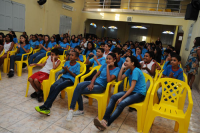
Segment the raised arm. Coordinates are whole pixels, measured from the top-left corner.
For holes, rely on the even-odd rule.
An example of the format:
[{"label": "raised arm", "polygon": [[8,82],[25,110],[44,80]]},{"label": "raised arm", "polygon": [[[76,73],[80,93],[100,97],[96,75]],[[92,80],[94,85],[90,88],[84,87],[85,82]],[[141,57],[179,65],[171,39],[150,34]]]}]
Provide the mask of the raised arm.
[{"label": "raised arm", "polygon": [[123,80],[126,76],[127,75],[123,74],[123,72],[125,68],[124,64],[123,64],[119,73],[118,77],[118,81],[119,81]]}]

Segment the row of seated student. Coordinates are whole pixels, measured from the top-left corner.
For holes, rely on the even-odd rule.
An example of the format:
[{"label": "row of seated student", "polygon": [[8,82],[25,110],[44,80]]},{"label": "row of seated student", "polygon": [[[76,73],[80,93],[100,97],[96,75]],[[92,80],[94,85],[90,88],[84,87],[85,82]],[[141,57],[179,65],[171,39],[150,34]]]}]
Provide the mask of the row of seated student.
[{"label": "row of seated student", "polygon": [[[80,54],[83,53],[87,56],[86,64],[94,67],[101,64],[99,71],[95,71],[92,75],[93,75],[83,82],[79,83],[76,87],[74,91],[73,97],[71,102],[70,111],[68,112],[67,121],[73,120],[73,116],[77,116],[84,115],[83,106],[82,94],[97,94],[102,93],[105,91],[107,83],[115,79],[119,81],[123,80],[126,77],[128,77],[130,88],[128,91],[123,91],[123,89],[119,88],[119,92],[111,97],[104,116],[103,120],[101,121],[96,118],[94,120],[94,125],[100,130],[105,130],[121,113],[125,107],[131,104],[136,103],[142,102],[145,98],[145,96],[149,86],[149,82],[145,82],[145,79],[143,73],[147,73],[153,78],[155,74],[156,69],[161,69],[158,63],[165,61],[164,67],[164,71],[161,77],[166,77],[178,79],[183,81],[183,70],[179,67],[181,60],[180,56],[174,52],[169,49],[165,50],[163,56],[159,44],[155,48],[151,47],[145,50],[143,42],[139,43],[138,42],[138,46],[132,45],[128,48],[128,44],[124,44],[123,47],[118,43],[116,47],[112,44],[112,41],[108,41],[108,43],[101,43],[100,47],[96,50],[92,41],[89,41],[83,51],[80,45],[76,45],[69,51],[69,55],[67,55],[65,64],[64,65],[62,71],[57,73],[57,77],[62,74],[61,78],[57,79],[55,83],[50,87],[50,92],[48,97],[45,103],[41,106],[35,107],[36,111],[46,115],[50,115],[50,109],[54,101],[59,93],[65,88],[74,84],[75,78],[80,72],[80,64],[76,61],[83,61],[83,60]],[[43,93],[41,89],[41,85],[42,81],[49,78],[49,74],[51,69],[56,69],[61,62],[59,58],[60,50],[63,47],[56,47],[52,49],[44,46],[50,44],[50,39],[47,34],[44,38],[43,44],[38,44],[41,50],[49,51],[51,49],[51,54],[47,59],[45,63],[39,64],[36,62],[32,62],[28,65],[32,66],[34,65],[43,67],[41,70],[35,73],[31,76],[28,79],[35,91],[35,92],[31,94],[31,98],[37,98],[39,102],[43,101]],[[9,62],[14,64],[14,61],[20,58],[23,53],[28,53],[31,47],[27,38],[26,35],[20,35],[20,43],[17,47],[18,49],[18,53],[10,57],[13,62]],[[11,42],[10,46],[14,45],[13,38],[11,34],[6,34],[5,41],[4,45]],[[14,65],[10,65],[10,69],[9,76],[13,73]],[[79,108],[77,111],[74,111],[76,102],[78,102]],[[162,92],[159,89],[157,93],[161,96]],[[89,67],[87,67],[86,73],[90,72],[89,71]],[[63,38],[63,44],[67,39]],[[115,110],[114,109],[116,102],[117,106]],[[149,43],[148,47],[152,45]],[[112,46],[114,46],[111,51]],[[134,50],[132,49],[137,48]]]}]

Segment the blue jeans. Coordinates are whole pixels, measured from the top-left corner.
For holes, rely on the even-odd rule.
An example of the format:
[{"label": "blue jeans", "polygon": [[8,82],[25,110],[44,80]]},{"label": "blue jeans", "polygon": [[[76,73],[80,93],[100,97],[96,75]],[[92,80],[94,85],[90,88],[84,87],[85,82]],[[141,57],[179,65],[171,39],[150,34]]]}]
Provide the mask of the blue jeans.
[{"label": "blue jeans", "polygon": [[[123,91],[111,96],[110,100],[108,105],[103,119],[107,121],[108,122],[108,126],[110,126],[110,125],[121,113],[125,107],[132,104],[137,103],[144,101],[145,97],[145,96],[139,93],[132,92],[132,93],[120,102],[117,106],[115,110],[114,109],[115,105],[118,99],[122,97],[126,92],[127,91]],[[114,113],[113,111],[114,110]]]},{"label": "blue jeans", "polygon": [[81,95],[84,94],[97,94],[102,93],[104,92],[106,88],[105,88],[97,83],[95,81],[94,86],[94,88],[90,91],[87,86],[90,85],[91,81],[85,81],[80,83],[79,83],[75,89],[73,95],[72,101],[71,104],[70,109],[75,109],[76,102],[78,101],[79,109],[79,110],[83,110],[83,100]]},{"label": "blue jeans", "polygon": [[64,74],[63,73],[61,69],[60,71],[56,72],[55,77],[55,82],[57,80],[60,74]]},{"label": "blue jeans", "polygon": [[[15,61],[20,61],[22,56],[18,55],[14,55],[10,56],[10,69],[13,69],[14,71],[14,65]],[[27,57],[24,57],[24,61],[26,58]]]},{"label": "blue jeans", "polygon": [[66,79],[61,77],[59,80],[58,80],[51,86],[49,95],[45,103],[44,104],[45,107],[49,109],[49,107],[50,109],[52,105],[57,96],[60,92],[61,91],[67,87],[72,86],[74,84],[70,79]]},{"label": "blue jeans", "polygon": [[38,52],[30,56],[29,60],[29,64],[36,63],[38,63],[40,60],[41,59],[46,56],[46,53],[40,52]]}]

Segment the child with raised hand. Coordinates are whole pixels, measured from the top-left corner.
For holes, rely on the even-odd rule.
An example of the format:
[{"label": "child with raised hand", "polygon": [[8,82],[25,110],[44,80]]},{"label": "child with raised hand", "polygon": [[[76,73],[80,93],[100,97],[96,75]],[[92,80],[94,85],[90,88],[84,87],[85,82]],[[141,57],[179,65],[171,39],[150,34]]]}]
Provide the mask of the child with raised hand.
[{"label": "child with raised hand", "polygon": [[[179,67],[179,66],[181,62],[181,58],[180,56],[176,54],[172,54],[171,57],[171,65],[169,65],[165,68],[167,69],[164,69],[162,76],[162,78],[168,77],[169,78],[179,79],[179,80],[183,81],[183,72],[182,68]],[[162,87],[160,87],[157,92],[157,94],[160,101],[162,94]]]},{"label": "child with raised hand", "polygon": [[166,61],[166,59],[169,53],[171,53],[171,50],[170,49],[166,49],[164,52],[164,55],[161,57],[161,61],[160,65],[163,65],[164,61]]},{"label": "child with raised hand", "polygon": [[169,53],[166,59],[166,61],[163,67],[164,71],[166,69],[169,64],[170,66],[171,59],[172,61],[172,56],[177,53],[172,52],[170,53]]},{"label": "child with raised hand", "polygon": [[51,108],[53,103],[57,96],[61,91],[67,87],[72,86],[74,84],[75,78],[79,73],[80,75],[80,64],[77,62],[75,61],[78,59],[79,53],[75,51],[72,51],[70,54],[70,61],[66,61],[62,70],[63,70],[63,74],[59,80],[58,80],[51,86],[49,95],[46,101],[45,102],[42,106],[36,106],[35,109],[38,112],[46,115],[50,115],[50,108]]},{"label": "child with raised hand", "polygon": [[110,52],[111,54],[110,47],[111,49],[111,45],[109,44],[105,44],[103,57],[105,57],[105,59]]},{"label": "child with raised hand", "polygon": [[87,59],[88,57],[91,58],[95,55],[96,55],[96,50],[93,42],[91,41],[89,41],[87,45],[87,47],[82,53],[84,56],[85,54]]},{"label": "child with raised hand", "polygon": [[43,98],[43,94],[41,88],[41,84],[43,81],[44,80],[48,79],[49,77],[50,72],[52,69],[56,69],[60,64],[61,63],[59,59],[58,60],[59,54],[59,50],[57,49],[52,49],[51,51],[51,55],[47,58],[46,62],[39,64],[30,64],[30,66],[37,66],[44,67],[41,70],[35,73],[31,76],[28,79],[28,81],[32,84],[30,85],[34,88],[35,92],[31,94],[31,97],[34,98],[38,98],[38,101],[41,102],[42,102]]},{"label": "child with raised hand", "polygon": [[[99,65],[103,65],[107,62],[106,61],[105,57],[103,57],[104,49],[102,48],[98,48],[97,51],[96,55],[98,56],[95,56],[91,59],[90,60],[88,56],[88,59],[87,57],[86,64],[90,65],[94,64],[93,67],[93,68]],[[91,81],[94,76],[97,72],[96,69],[90,76],[85,79],[85,81]],[[88,68],[85,74],[89,73],[90,72],[89,68]]]},{"label": "child with raised hand", "polygon": [[[106,64],[102,65],[98,72],[96,74],[91,81],[85,81],[81,83],[78,84],[74,92],[70,108],[69,113],[68,111],[67,121],[71,121],[74,115],[75,116],[79,116],[84,114],[83,109],[83,105],[82,94],[99,94],[104,92],[106,88],[108,82],[110,82],[115,79],[117,78],[118,74],[120,69],[117,67],[116,56],[114,53],[110,53],[107,57]],[[76,103],[77,102],[78,102],[79,108],[75,113],[74,111]]]},{"label": "child with raised hand", "polygon": [[136,49],[136,53],[134,55],[138,60],[139,62],[143,60],[144,55],[142,53],[142,48],[141,47],[137,47]]},{"label": "child with raised hand", "polygon": [[70,45],[66,37],[64,37],[62,42],[59,42],[61,43],[57,46],[54,47],[59,49],[59,55],[63,55],[63,51],[66,50],[70,49],[69,48],[69,44]]},{"label": "child with raised hand", "polygon": [[[118,76],[118,81],[120,81],[124,79],[126,77],[128,77],[130,86],[130,89],[127,91],[118,92],[117,94],[111,96],[110,100],[108,105],[104,116],[102,121],[101,121],[97,118],[94,119],[94,124],[98,129],[102,131],[106,129],[108,125],[109,127],[115,119],[117,119],[122,112],[125,107],[132,104],[137,103],[144,101],[146,94],[146,87],[145,78],[140,68],[141,67],[136,57],[132,56],[128,57],[127,56],[126,60],[121,69]],[[125,68],[128,69],[123,75],[123,71]],[[115,110],[114,111],[115,105],[117,105]]]},{"label": "child with raised hand", "polygon": [[80,46],[76,46],[74,49],[75,51],[79,53],[79,58],[76,60],[82,62],[85,61],[83,59],[83,55],[80,53],[82,53],[81,48]]}]

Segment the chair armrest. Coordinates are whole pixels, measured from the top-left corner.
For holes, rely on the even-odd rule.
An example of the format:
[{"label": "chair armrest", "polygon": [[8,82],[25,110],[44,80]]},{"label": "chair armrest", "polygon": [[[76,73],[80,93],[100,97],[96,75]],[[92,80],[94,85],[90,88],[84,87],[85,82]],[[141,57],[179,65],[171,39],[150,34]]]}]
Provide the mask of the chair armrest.
[{"label": "chair armrest", "polygon": [[50,72],[49,78],[50,80],[50,85],[54,83],[55,81],[55,74],[60,71],[62,70],[62,66],[61,68],[62,64],[61,66],[55,69],[52,69]]},{"label": "chair armrest", "polygon": [[40,51],[40,48],[36,49],[34,49],[33,52],[33,54],[38,53],[36,52]]},{"label": "chair armrest", "polygon": [[4,55],[5,51],[3,48],[2,54],[1,52],[0,57]]},{"label": "chair armrest", "polygon": [[162,79],[159,79],[154,85],[150,95],[149,103],[148,108],[152,108],[154,104],[154,98],[155,92],[157,95],[156,91],[158,90],[160,84],[160,80]]},{"label": "chair armrest", "polygon": [[82,76],[80,82],[84,82],[85,78],[87,78],[89,76],[96,70],[98,71],[99,70],[101,66],[97,66],[95,67],[88,73],[86,75]]},{"label": "chair armrest", "polygon": [[187,118],[188,116],[190,120],[190,116],[192,112],[193,104],[192,96],[191,91],[189,87],[190,86],[187,87],[188,93],[188,107],[186,113],[185,114]]},{"label": "chair armrest", "polygon": [[52,51],[47,51],[46,54],[46,58],[48,56],[48,52],[49,53]]},{"label": "chair armrest", "polygon": [[[27,56],[30,55],[32,52],[32,47],[29,52],[24,54],[22,54],[21,62],[22,61],[24,60],[24,56],[27,55]],[[27,58],[28,58],[29,57],[27,57]]]},{"label": "chair armrest", "polygon": [[116,82],[115,85],[113,95],[117,93],[118,93],[118,89],[120,84],[121,84],[123,80]]}]

